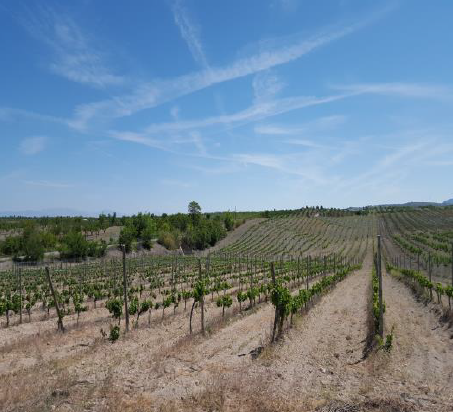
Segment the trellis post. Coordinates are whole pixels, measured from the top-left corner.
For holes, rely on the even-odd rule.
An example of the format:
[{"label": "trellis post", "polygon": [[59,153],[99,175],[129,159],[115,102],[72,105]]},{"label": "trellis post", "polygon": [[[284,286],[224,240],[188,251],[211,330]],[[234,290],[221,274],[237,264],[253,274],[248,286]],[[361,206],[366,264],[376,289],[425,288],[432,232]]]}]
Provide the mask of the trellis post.
[{"label": "trellis post", "polygon": [[123,273],[123,288],[124,300],[125,314],[126,328],[126,332],[130,331],[129,330],[129,316],[128,305],[127,286],[126,265],[126,250],[125,245],[122,245],[122,253]]},{"label": "trellis post", "polygon": [[59,306],[54,288],[51,279],[50,274],[49,267],[46,266],[45,270],[50,289],[54,300],[58,318],[58,330],[62,332],[64,332],[64,328],[63,324],[62,315]]},{"label": "trellis post", "polygon": [[379,284],[379,335],[380,335],[382,339],[384,334],[383,330],[384,328],[383,321],[383,296],[382,279],[381,256],[381,237],[382,236],[378,235],[378,239],[377,262],[377,268]]}]

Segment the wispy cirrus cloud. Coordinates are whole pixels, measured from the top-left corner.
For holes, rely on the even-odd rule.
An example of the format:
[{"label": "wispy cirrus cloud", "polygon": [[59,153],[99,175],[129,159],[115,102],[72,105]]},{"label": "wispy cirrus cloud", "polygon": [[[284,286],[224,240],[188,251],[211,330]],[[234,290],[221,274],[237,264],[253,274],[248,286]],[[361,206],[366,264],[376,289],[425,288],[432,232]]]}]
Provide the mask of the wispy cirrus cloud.
[{"label": "wispy cirrus cloud", "polygon": [[[198,150],[198,154],[206,154],[199,130],[222,125],[229,129],[274,116],[294,110],[328,103],[348,97],[348,95],[336,95],[332,96],[319,97],[307,96],[297,96],[272,100],[260,103],[253,104],[248,108],[232,114],[215,116],[202,119],[185,121],[178,121],[154,124],[150,125],[140,132],[130,131],[111,130],[108,134],[116,140],[127,141],[141,144],[158,149],[167,151],[178,152],[178,147],[189,144],[193,144]],[[218,133],[218,130],[213,133]]]},{"label": "wispy cirrus cloud", "polygon": [[[367,171],[351,178],[344,179],[335,186],[334,190],[348,194],[363,190],[364,188],[377,187],[384,189],[387,184],[408,175],[424,166],[431,166],[438,161],[441,156],[449,156],[453,155],[453,144],[449,143],[445,143],[445,136],[436,132],[435,130],[403,130],[386,136],[374,136],[373,140],[378,141],[384,138],[392,137],[397,141],[406,140],[406,142],[393,147],[384,148],[384,153],[376,158],[374,164],[371,164]],[[374,143],[375,149],[379,149],[379,145]]]},{"label": "wispy cirrus cloud", "polygon": [[[447,168],[453,164],[447,160],[453,155],[453,144],[445,141],[445,135],[436,133],[435,130],[402,130],[393,134],[397,141],[406,140],[406,143],[399,143],[393,147],[383,148],[379,146],[379,141],[390,136],[375,136],[364,146],[364,138],[349,142],[349,148],[344,147],[345,155],[339,159],[335,159],[337,153],[328,148],[316,147],[301,153],[245,153],[233,155],[231,161],[246,165],[252,165],[271,169],[288,176],[295,176],[302,179],[307,184],[321,185],[347,196],[364,190],[376,192],[376,199],[388,196],[392,187],[401,189],[400,185],[409,176],[424,167],[442,166]],[[351,153],[355,156],[362,155],[370,151],[376,152],[370,161],[369,168],[361,173],[352,175],[345,169],[340,171],[336,167],[337,163],[345,164],[346,156]]]},{"label": "wispy cirrus cloud", "polygon": [[301,125],[290,126],[275,124],[264,124],[255,126],[254,130],[256,134],[273,135],[280,135],[285,136],[298,135],[322,131],[331,130],[345,123],[347,117],[343,115],[331,115],[329,116],[324,116],[314,120],[305,123]]},{"label": "wispy cirrus cloud", "polygon": [[28,185],[33,186],[34,186],[50,188],[70,188],[74,187],[73,185],[65,183],[55,182],[44,180],[25,180],[22,182]]},{"label": "wispy cirrus cloud", "polygon": [[48,46],[52,53],[52,58],[48,68],[54,73],[75,82],[102,88],[111,85],[118,85],[125,82],[125,78],[115,74],[105,64],[105,53],[94,46],[95,40],[87,36],[77,24],[67,15],[60,14],[49,8],[42,8],[37,11],[28,11],[28,17],[22,21],[25,28],[37,39]]},{"label": "wispy cirrus cloud", "polygon": [[308,182],[320,185],[332,184],[338,178],[326,175],[326,170],[318,164],[318,156],[312,156],[312,154],[302,153],[279,154],[271,153],[243,153],[230,156],[230,161],[236,162],[240,164],[258,166],[275,170],[285,175],[296,176]]},{"label": "wispy cirrus cloud", "polygon": [[204,68],[209,68],[209,64],[200,39],[200,28],[190,19],[189,13],[182,0],[174,0],[172,6],[172,10],[175,22],[180,31],[181,36],[186,43],[195,61]]},{"label": "wispy cirrus cloud", "polygon": [[50,122],[63,124],[67,125],[69,120],[49,115],[42,114],[27,110],[20,109],[7,107],[0,107],[0,121],[14,121],[18,119],[23,119],[23,118],[45,122]]},{"label": "wispy cirrus cloud", "polygon": [[362,22],[322,31],[310,37],[300,36],[293,36],[289,38],[263,42],[259,47],[259,52],[238,59],[223,67],[213,67],[171,79],[160,79],[141,84],[130,94],[115,96],[109,99],[81,105],[76,108],[72,122],[72,126],[79,129],[85,129],[93,119],[111,119],[130,115],[139,111],[152,108],[180,97],[206,88],[210,86],[240,78],[296,60],[317,49],[356,31],[368,23],[368,19]]},{"label": "wispy cirrus cloud", "polygon": [[330,116],[324,116],[314,120],[306,122],[302,124],[290,126],[277,124],[259,124],[254,127],[254,132],[259,135],[265,135],[286,138],[281,142],[288,144],[316,149],[326,149],[333,150],[337,148],[319,143],[313,139],[313,135],[319,134],[321,132],[330,131],[345,123],[346,119],[346,116],[340,115],[332,115]]},{"label": "wispy cirrus cloud", "polygon": [[47,138],[43,136],[36,136],[34,137],[30,137],[23,140],[22,141],[19,147],[20,150],[23,154],[28,155],[34,155],[42,151],[43,151],[44,148],[47,141]]},{"label": "wispy cirrus cloud", "polygon": [[333,86],[333,88],[346,93],[367,94],[375,94],[382,95],[406,97],[423,98],[443,100],[445,99],[452,100],[453,98],[453,90],[450,86],[416,83],[393,82],[381,83],[360,83],[354,84]]},{"label": "wispy cirrus cloud", "polygon": [[272,73],[268,70],[257,73],[254,77],[252,84],[253,89],[254,93],[254,99],[255,103],[259,103],[268,101],[274,99],[277,94],[285,87],[285,83],[276,75]]},{"label": "wispy cirrus cloud", "polygon": [[332,95],[320,97],[312,96],[295,96],[275,99],[253,104],[247,108],[236,113],[207,117],[203,119],[170,122],[156,123],[150,125],[144,129],[144,134],[172,133],[204,128],[221,125],[243,125],[247,123],[260,120],[295,110],[313,106],[325,104],[346,98],[352,96],[347,94]]}]

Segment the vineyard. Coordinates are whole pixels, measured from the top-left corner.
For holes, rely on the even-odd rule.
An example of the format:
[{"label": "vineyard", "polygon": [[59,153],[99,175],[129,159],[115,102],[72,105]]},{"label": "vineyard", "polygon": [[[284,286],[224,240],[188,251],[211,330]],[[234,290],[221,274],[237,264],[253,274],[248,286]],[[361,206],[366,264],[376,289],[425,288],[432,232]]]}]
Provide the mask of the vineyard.
[{"label": "vineyard", "polygon": [[[15,264],[11,269],[0,272],[0,373],[5,383],[0,391],[2,410],[216,410],[264,410],[256,395],[256,387],[269,393],[269,409],[294,410],[295,405],[314,410],[335,401],[342,403],[354,402],[359,410],[446,410],[453,404],[451,391],[432,389],[425,391],[419,365],[428,355],[445,360],[440,366],[435,360],[424,372],[432,374],[430,384],[446,388],[453,386],[452,343],[447,325],[436,328],[435,345],[427,351],[412,351],[413,369],[407,372],[408,398],[401,400],[400,391],[393,388],[387,409],[381,409],[373,401],[385,387],[401,380],[398,363],[406,352],[411,330],[398,319],[407,311],[419,314],[422,320],[413,329],[428,328],[423,338],[433,329],[425,324],[437,323],[433,309],[451,316],[452,281],[453,208],[394,210],[393,211],[374,209],[365,214],[311,214],[303,211],[270,215],[228,237],[204,256],[175,254],[129,257],[124,249],[122,259],[103,258],[79,263]],[[416,286],[418,296],[424,296],[426,306],[417,303],[406,284]],[[377,262],[377,234],[382,238],[382,268]],[[392,409],[399,401],[401,408],[418,407],[422,409]],[[379,331],[383,341],[372,340]],[[297,377],[309,376],[302,385]],[[380,301],[380,291],[384,293],[385,303]]]},{"label": "vineyard", "polygon": [[381,232],[384,236],[384,248],[388,260],[405,268],[432,273],[432,277],[438,282],[451,285],[452,277],[451,269],[453,256],[453,208],[433,209],[423,210],[411,209],[390,213],[383,213],[379,222]]}]

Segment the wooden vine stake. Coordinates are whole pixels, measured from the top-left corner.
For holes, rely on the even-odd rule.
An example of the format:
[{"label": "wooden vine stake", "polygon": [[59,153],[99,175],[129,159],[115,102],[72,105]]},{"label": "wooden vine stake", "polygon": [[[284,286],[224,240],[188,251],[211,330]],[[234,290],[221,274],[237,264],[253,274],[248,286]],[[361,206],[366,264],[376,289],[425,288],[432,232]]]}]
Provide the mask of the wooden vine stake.
[{"label": "wooden vine stake", "polygon": [[127,287],[126,266],[126,250],[125,245],[122,245],[122,252],[123,272],[123,288],[124,296],[125,314],[126,328],[126,332],[130,331],[129,330],[129,317],[128,304]]},{"label": "wooden vine stake", "polygon": [[378,239],[377,262],[377,268],[379,284],[379,334],[382,339],[384,335],[384,330],[383,307],[383,294],[382,279],[381,256],[381,237],[382,236],[378,235]]},{"label": "wooden vine stake", "polygon": [[22,270],[20,267],[18,270],[19,282],[19,286],[20,304],[20,318],[19,323],[22,324],[22,309],[23,305],[22,286]]},{"label": "wooden vine stake", "polygon": [[51,280],[49,268],[47,266],[45,269],[47,278],[51,292],[53,297],[58,318],[58,331],[64,332],[63,320],[61,312],[59,306],[54,288]]},{"label": "wooden vine stake", "polygon": [[[204,315],[204,290],[200,298],[201,319],[201,327],[202,335],[205,336],[205,332]],[[199,259],[199,272],[200,282],[202,279],[201,260],[202,259]]]},{"label": "wooden vine stake", "polygon": [[453,241],[452,244],[452,248],[451,263],[451,284],[453,288]]},{"label": "wooden vine stake", "polygon": [[[278,322],[278,307],[276,304],[275,309],[275,314],[273,328],[272,334],[272,338],[271,342],[274,342],[275,338],[275,334]],[[271,269],[272,283],[274,289],[276,286],[276,282],[275,271],[274,262],[271,262]]]},{"label": "wooden vine stake", "polygon": [[[431,259],[431,255],[429,252],[428,259],[428,269],[429,281],[431,284],[432,280],[432,266]],[[433,299],[432,290],[431,286],[429,290],[430,294],[430,300],[432,300]]]}]

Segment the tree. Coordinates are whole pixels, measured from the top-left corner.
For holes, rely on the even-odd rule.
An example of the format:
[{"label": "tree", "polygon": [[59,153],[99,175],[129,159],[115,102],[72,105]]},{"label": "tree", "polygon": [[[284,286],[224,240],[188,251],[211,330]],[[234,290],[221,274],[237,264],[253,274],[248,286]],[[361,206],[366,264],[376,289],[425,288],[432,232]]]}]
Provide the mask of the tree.
[{"label": "tree", "polygon": [[25,256],[25,260],[33,261],[37,261],[43,258],[44,254],[44,248],[41,241],[41,238],[38,232],[34,231],[28,234],[24,233],[23,242],[23,252]]},{"label": "tree", "polygon": [[126,251],[127,252],[129,253],[131,251],[133,242],[136,238],[136,231],[134,226],[130,225],[129,225],[122,228],[119,239],[119,244],[121,244],[125,245]]},{"label": "tree", "polygon": [[188,206],[188,212],[194,222],[198,221],[201,214],[201,206],[195,201],[191,201]]},{"label": "tree", "polygon": [[104,213],[100,213],[98,221],[100,230],[102,230],[104,233],[109,226],[109,220],[110,220]]},{"label": "tree", "polygon": [[152,240],[155,236],[156,238],[157,227],[154,221],[155,220],[150,219],[147,223],[143,231],[142,232],[142,236],[143,246],[147,249],[151,249],[152,247]]},{"label": "tree", "polygon": [[66,235],[63,239],[61,249],[61,253],[63,257],[70,258],[85,258],[88,254],[88,250],[89,248],[88,243],[85,239],[83,235],[79,232],[72,231]]},{"label": "tree", "polygon": [[224,220],[224,224],[227,231],[231,231],[234,227],[234,219],[232,215],[229,212],[225,215]]}]

